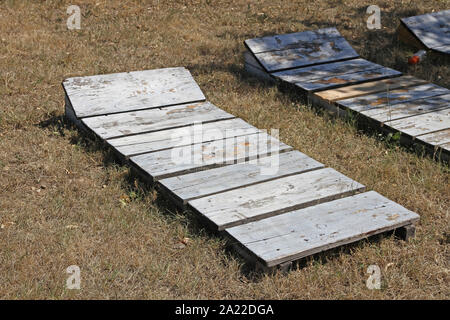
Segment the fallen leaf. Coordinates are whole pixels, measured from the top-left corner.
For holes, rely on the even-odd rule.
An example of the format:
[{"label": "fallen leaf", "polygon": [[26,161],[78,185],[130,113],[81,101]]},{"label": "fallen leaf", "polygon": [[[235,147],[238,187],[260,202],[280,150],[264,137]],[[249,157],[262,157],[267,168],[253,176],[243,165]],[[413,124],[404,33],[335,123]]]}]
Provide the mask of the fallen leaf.
[{"label": "fallen leaf", "polygon": [[186,237],[184,237],[181,241],[181,243],[187,246],[191,241],[191,239]]}]

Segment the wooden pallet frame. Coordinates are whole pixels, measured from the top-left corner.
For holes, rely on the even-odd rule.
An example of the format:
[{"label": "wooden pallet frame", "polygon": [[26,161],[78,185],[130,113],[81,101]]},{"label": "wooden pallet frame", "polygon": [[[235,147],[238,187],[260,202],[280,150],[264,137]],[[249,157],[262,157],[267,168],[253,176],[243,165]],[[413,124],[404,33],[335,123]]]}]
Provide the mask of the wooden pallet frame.
[{"label": "wooden pallet frame", "polygon": [[[89,114],[89,109],[82,107],[85,116],[78,116],[77,107],[85,90],[83,83],[88,86],[92,85],[92,77],[78,79],[74,87],[72,78],[62,84],[66,93],[66,117],[82,130],[99,138],[108,147],[144,181],[155,186],[173,204],[182,210],[191,209],[205,226],[225,237],[232,247],[259,270],[265,272],[288,271],[294,262],[301,258],[326,249],[367,238],[371,235],[391,230],[408,230],[403,233],[405,240],[412,236],[414,226],[419,219],[418,215],[373,192],[365,192],[365,187],[349,178],[282,143],[211,104],[204,112],[205,101],[191,101],[193,96],[198,97],[202,92],[186,93],[186,98],[180,104],[146,108],[144,104],[130,107],[119,112],[107,113],[107,104],[101,106],[102,114]],[[267,219],[283,219],[289,215],[303,215],[309,210],[354,201],[360,197],[366,197],[375,203],[385,203],[396,208],[394,212],[382,209],[380,217],[360,215],[366,231],[354,234],[348,239],[335,242],[331,239],[329,244],[308,252],[300,252],[270,260],[260,257],[233,233],[241,227],[254,226],[266,223]],[[159,141],[158,131],[168,135],[179,132],[181,128],[190,129],[199,116],[209,124],[216,124],[222,131],[231,124],[238,129],[227,137],[211,138],[202,134],[200,140],[185,144],[174,144],[169,147]],[[174,166],[167,157],[167,149],[174,153],[185,149],[195,153],[201,149],[202,162],[186,165],[181,163]],[[120,148],[120,143],[146,144],[146,151],[139,146],[139,154],[135,155],[132,150]],[[264,175],[260,170],[276,160],[281,169]],[[95,81],[114,81],[114,75],[95,76]],[[218,220],[208,213],[220,207],[224,208]],[[216,176],[219,185],[214,188],[207,178]],[[181,68],[174,72],[189,78],[188,70]],[[98,111],[96,98],[89,94],[94,111]],[[223,224],[217,223],[225,217],[228,211],[232,219]],[[99,103],[105,100],[104,93],[101,89],[97,93]],[[124,97],[115,108],[124,108],[128,101]],[[234,213],[247,214],[247,218],[234,218]],[[71,97],[74,93],[77,97],[74,104]],[[257,142],[263,138],[263,149]],[[153,74],[149,82],[157,80]],[[369,225],[372,218],[376,227]],[[152,132],[156,132],[157,138],[152,138]],[[356,206],[363,213],[365,208]],[[195,89],[193,84],[184,84]],[[135,79],[130,79],[130,83],[136,83]],[[314,229],[309,235],[315,236]],[[191,186],[200,190],[190,190]],[[142,80],[142,74],[136,77]],[[231,140],[235,144],[226,144]],[[174,111],[178,117],[173,118]],[[340,214],[347,214],[345,210]]]}]

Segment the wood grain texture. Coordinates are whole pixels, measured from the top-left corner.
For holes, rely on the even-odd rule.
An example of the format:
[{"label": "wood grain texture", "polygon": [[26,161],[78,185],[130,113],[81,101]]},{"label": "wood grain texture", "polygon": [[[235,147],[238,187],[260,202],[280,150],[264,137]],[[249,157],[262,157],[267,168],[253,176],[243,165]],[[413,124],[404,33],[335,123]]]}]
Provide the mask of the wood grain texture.
[{"label": "wood grain texture", "polygon": [[402,23],[425,45],[429,48],[439,47],[450,44],[450,10],[446,10],[422,15],[404,18],[401,19]]},{"label": "wood grain texture", "polygon": [[252,134],[261,131],[240,118],[231,119],[207,123],[199,123],[184,127],[128,136],[107,140],[107,143],[124,156],[128,157],[140,154],[164,150],[192,144],[224,139],[226,137],[231,137]]},{"label": "wood grain texture", "polygon": [[326,168],[274,180],[194,200],[188,202],[189,206],[198,213],[207,219],[219,230],[261,219],[296,209],[305,207],[328,201],[355,193],[364,190],[364,186],[353,180],[330,168]]},{"label": "wood grain texture", "polygon": [[334,40],[334,39],[342,37],[336,28],[326,28],[322,29],[277,35],[272,36],[268,36],[245,40],[244,42],[248,49],[254,54],[271,51],[301,48],[310,43],[321,43]]},{"label": "wood grain texture", "polygon": [[384,106],[385,107],[375,108],[363,111],[361,113],[378,121],[382,122],[404,118],[448,108],[450,107],[450,93],[445,95],[435,96],[430,98],[415,100],[407,102]]},{"label": "wood grain texture", "polygon": [[226,166],[205,171],[196,172],[188,174],[160,180],[159,183],[169,192],[173,193],[176,199],[181,203],[186,204],[187,201],[259,183],[286,176],[319,169],[324,167],[324,165],[298,151],[292,151],[256,159],[245,163]]},{"label": "wood grain texture", "polygon": [[402,119],[385,122],[385,126],[386,125],[401,132],[413,137],[433,132],[450,128],[450,108],[445,109],[433,112]]},{"label": "wood grain texture", "polygon": [[439,145],[439,147],[443,149],[448,153],[450,153],[450,142],[448,143],[447,143]]},{"label": "wood grain texture", "polygon": [[372,235],[415,223],[419,220],[419,216],[415,213],[372,191],[328,202],[250,223],[226,229],[227,234],[247,248],[249,252],[270,267],[288,261],[292,261],[345,244],[357,241]]},{"label": "wood grain texture", "polygon": [[407,75],[391,79],[388,79],[370,82],[334,89],[323,91],[316,93],[318,97],[327,101],[334,101],[346,99],[370,94],[379,92],[383,92],[400,88],[411,86],[415,86],[427,83],[425,80],[419,79],[412,76]]},{"label": "wood grain texture", "polygon": [[415,100],[422,100],[425,98],[442,95],[450,93],[448,89],[432,84],[425,84],[416,86],[408,87],[375,93],[371,94],[348,99],[338,100],[337,105],[359,112],[383,108],[388,106]]},{"label": "wood grain texture", "polygon": [[130,160],[134,165],[140,168],[154,181],[169,177],[212,168],[242,162],[273,153],[293,150],[291,147],[264,133],[260,133],[250,135],[242,136],[204,143],[181,147],[131,157]]},{"label": "wood grain texture", "polygon": [[178,104],[182,104],[201,101],[205,100],[203,93],[187,69],[180,67],[120,73],[71,78],[64,80],[63,87],[73,107],[76,117],[81,118],[91,116],[154,108]]},{"label": "wood grain texture", "polygon": [[228,113],[208,102],[197,103],[173,106],[159,109],[144,110],[104,116],[91,117],[82,119],[82,122],[96,134],[103,139],[108,139],[135,134],[162,130],[186,126],[196,123],[204,123],[234,118],[234,116]]},{"label": "wood grain texture", "polygon": [[450,128],[444,130],[430,133],[419,136],[417,139],[434,146],[438,146],[443,145],[450,143]]},{"label": "wood grain texture", "polygon": [[381,68],[383,66],[371,62],[361,58],[354,59],[317,65],[313,66],[297,68],[278,72],[271,73],[273,76],[283,81],[291,83],[304,82],[316,79],[319,79],[336,75],[364,71]]},{"label": "wood grain texture", "polygon": [[255,54],[256,59],[258,60],[267,72],[273,72],[288,69],[313,65],[341,60],[356,58],[359,56],[343,37],[339,37],[329,41],[312,42],[306,43],[294,49],[265,52]]},{"label": "wood grain texture", "polygon": [[446,54],[450,54],[450,44],[448,44],[446,45],[432,48],[432,50],[434,50],[438,52]]},{"label": "wood grain texture", "polygon": [[371,81],[379,80],[401,76],[402,74],[401,72],[388,68],[383,67],[381,68],[375,69],[353,73],[350,73],[338,75],[334,75],[327,77],[319,79],[310,80],[303,82],[296,82],[295,85],[303,90],[307,92],[314,92],[322,90],[327,90]]}]

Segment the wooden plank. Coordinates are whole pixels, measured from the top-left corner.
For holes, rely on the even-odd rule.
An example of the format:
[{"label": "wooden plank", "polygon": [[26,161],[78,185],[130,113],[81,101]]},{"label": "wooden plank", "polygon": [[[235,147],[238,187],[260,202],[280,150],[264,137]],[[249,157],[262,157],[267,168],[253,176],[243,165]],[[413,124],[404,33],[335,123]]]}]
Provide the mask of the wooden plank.
[{"label": "wooden plank", "polygon": [[330,168],[325,168],[274,180],[202,198],[189,201],[188,205],[213,224],[219,230],[280,214],[289,211],[332,200],[364,190],[364,186],[353,180]]},{"label": "wooden plank", "polygon": [[178,147],[170,149],[131,157],[130,160],[134,165],[146,173],[153,181],[157,181],[161,179],[197,171],[243,162],[273,153],[288,151],[293,150],[291,147],[264,133],[242,136],[182,147]]},{"label": "wooden plank", "polygon": [[288,261],[294,261],[313,254],[366,238],[373,235],[415,223],[419,220],[419,216],[415,213],[384,197],[372,191],[328,202],[239,226],[227,229],[226,233],[235,241],[245,246],[250,253],[270,267]]},{"label": "wooden plank", "polygon": [[450,143],[446,143],[441,145],[440,144],[440,148],[444,149],[448,154],[450,151]]},{"label": "wooden plank", "polygon": [[439,47],[445,45],[450,44],[450,10],[404,18],[400,19],[412,33],[423,43],[429,48]]},{"label": "wooden plank", "polygon": [[400,131],[410,136],[414,137],[432,132],[446,129],[450,128],[450,109],[446,108],[448,109],[441,110],[412,117],[396,120],[385,122],[385,125]]},{"label": "wooden plank", "polygon": [[283,81],[291,83],[306,82],[312,80],[324,78],[342,74],[359,72],[382,68],[382,66],[361,58],[357,58],[355,59],[347,60],[300,68],[297,68],[283,71],[272,73],[273,76]]},{"label": "wooden plank", "polygon": [[196,199],[226,191],[259,183],[291,175],[323,168],[324,165],[298,151],[292,151],[257,159],[244,163],[227,166],[193,173],[160,180],[159,183],[169,192],[173,193],[175,198],[182,204],[186,204],[190,200]]},{"label": "wooden plank", "polygon": [[226,137],[231,137],[252,134],[259,132],[260,130],[239,118],[232,119],[207,123],[198,123],[184,127],[122,137],[108,140],[106,142],[121,154],[126,157],[183,146],[199,143],[220,140]]},{"label": "wooden plank", "polygon": [[310,80],[305,82],[297,82],[294,84],[307,92],[314,92],[322,90],[327,90],[355,84],[367,82],[376,80],[380,80],[390,78],[401,76],[402,74],[401,72],[388,68],[384,67],[382,68],[376,69],[354,73],[350,73],[346,74],[336,75],[319,79]]},{"label": "wooden plank", "polygon": [[427,83],[426,81],[410,76],[406,75],[401,77],[370,82],[329,90],[323,91],[316,93],[316,96],[327,101],[334,101],[356,97],[384,91],[391,90],[411,86],[415,86]]},{"label": "wooden plank", "polygon": [[244,64],[254,66],[252,67],[257,68],[264,72],[266,72],[265,71],[261,65],[249,51],[245,51],[244,54]]},{"label": "wooden plank", "polygon": [[100,75],[69,78],[63,81],[63,87],[73,107],[75,113],[77,118],[115,113],[154,108],[178,104],[183,104],[195,102],[204,101],[205,97],[197,84],[187,69],[181,67],[177,68],[169,68]]},{"label": "wooden plank", "polygon": [[397,29],[397,37],[400,41],[417,49],[427,49],[427,47],[402,23],[400,23]]},{"label": "wooden plank", "polygon": [[310,31],[307,31],[292,33],[270,36],[268,36],[245,40],[244,42],[248,49],[254,54],[271,51],[300,48],[309,43],[321,43],[325,41],[332,41],[336,38],[340,38],[341,36],[337,29],[333,27],[334,28],[327,28]]},{"label": "wooden plank", "polygon": [[195,123],[203,123],[235,118],[234,116],[228,113],[208,102],[188,104],[174,106],[158,109],[144,110],[125,113],[102,116],[83,118],[82,122],[95,133],[103,139],[109,139],[129,135],[141,133],[150,132],[191,125]]},{"label": "wooden plank", "polygon": [[282,70],[319,64],[336,61],[355,58],[359,57],[359,56],[343,37],[333,38],[332,41],[321,41],[304,43],[300,46],[294,49],[290,49],[277,51],[264,52],[255,54],[255,56],[264,68],[269,72],[281,71]]},{"label": "wooden plank", "polygon": [[426,113],[435,111],[443,109],[450,107],[450,93],[445,95],[435,96],[430,98],[424,99],[415,100],[404,103],[400,103],[386,106],[378,108],[375,108],[363,111],[361,113],[378,121],[382,122],[404,118]]},{"label": "wooden plank", "polygon": [[442,46],[432,48],[432,50],[438,51],[438,52],[446,54],[450,54],[450,44]]},{"label": "wooden plank", "polygon": [[441,131],[433,132],[428,134],[420,135],[417,139],[434,146],[444,145],[450,143],[450,128]]},{"label": "wooden plank", "polygon": [[256,67],[250,64],[246,64],[244,65],[246,72],[247,72],[253,76],[267,82],[272,83],[276,81],[271,77],[269,73],[268,73],[264,70]]},{"label": "wooden plank", "polygon": [[337,101],[338,105],[355,111],[360,112],[386,107],[388,106],[415,100],[423,100],[424,98],[442,95],[450,93],[448,89],[430,83],[423,85],[408,87],[365,95]]}]

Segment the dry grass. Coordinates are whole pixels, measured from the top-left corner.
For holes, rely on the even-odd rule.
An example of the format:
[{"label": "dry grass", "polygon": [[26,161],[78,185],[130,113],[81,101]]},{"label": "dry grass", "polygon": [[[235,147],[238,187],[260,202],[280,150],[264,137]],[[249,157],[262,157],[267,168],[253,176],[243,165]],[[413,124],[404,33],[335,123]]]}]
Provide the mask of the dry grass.
[{"label": "dry grass", "polygon": [[[242,1],[155,1],[144,4],[139,1],[78,1],[83,14],[81,31],[69,31],[66,27],[66,9],[73,1],[0,1],[0,167],[0,297],[17,299],[116,298],[214,298],[273,298],[278,299],[319,298],[448,299],[450,295],[449,283],[449,172],[447,167],[421,155],[387,143],[378,137],[359,132],[352,124],[326,117],[293,100],[273,87],[268,87],[244,74],[242,61],[243,39],[268,34],[298,31],[335,25],[364,58],[449,87],[449,63],[430,58],[415,68],[406,67],[405,60],[413,50],[395,42],[395,31],[399,17],[448,8],[448,1],[339,1],[334,22],[330,21],[330,9],[337,1]],[[261,128],[280,128],[281,140],[422,215],[416,239],[408,244],[389,236],[370,242],[365,241],[306,261],[304,267],[288,274],[257,277],[249,274],[238,256],[227,251],[223,241],[203,231],[188,214],[171,210],[154,190],[144,188],[97,143],[83,136],[63,120],[63,93],[60,83],[65,77],[157,68],[183,65],[189,68],[207,96],[213,103]],[[377,2],[382,9],[382,31],[368,31],[365,26],[365,8]],[[81,266],[82,286],[81,291],[65,289],[66,268],[73,263]],[[367,266],[378,264],[382,270],[382,290],[368,290],[365,285]],[[186,236],[192,240],[181,250],[178,243]]]}]

